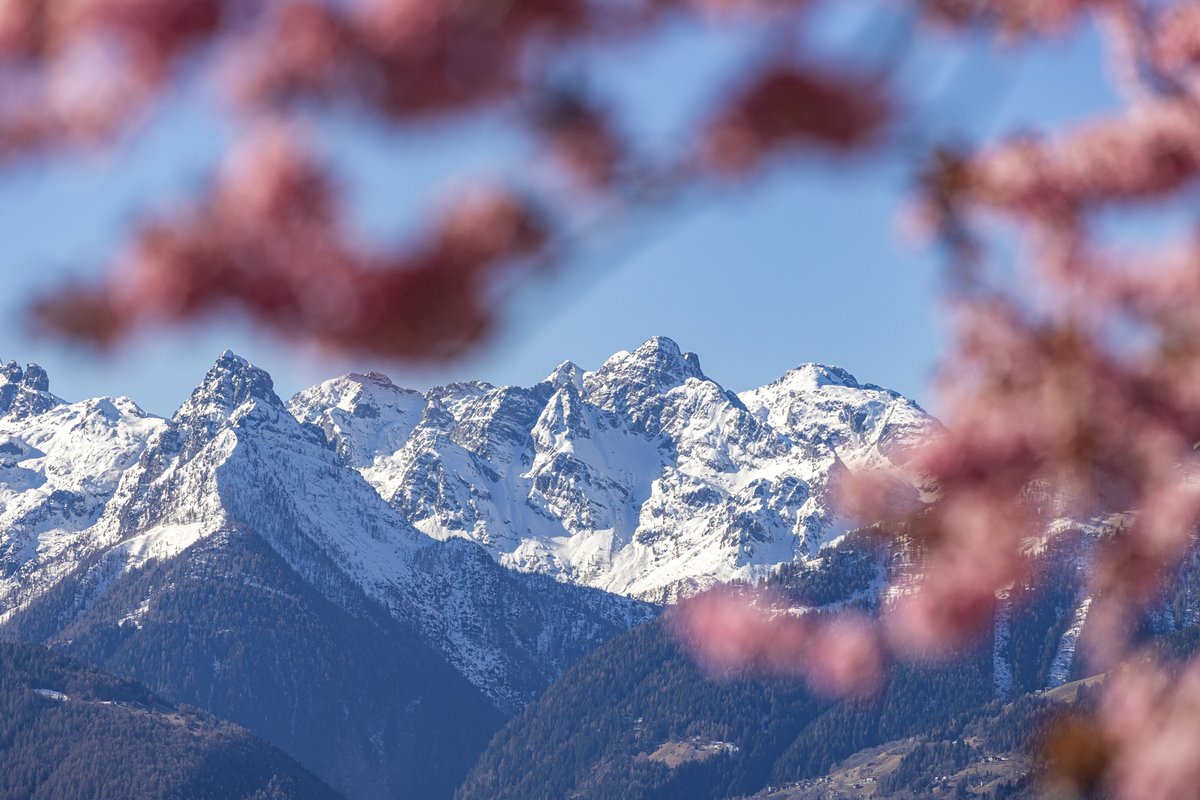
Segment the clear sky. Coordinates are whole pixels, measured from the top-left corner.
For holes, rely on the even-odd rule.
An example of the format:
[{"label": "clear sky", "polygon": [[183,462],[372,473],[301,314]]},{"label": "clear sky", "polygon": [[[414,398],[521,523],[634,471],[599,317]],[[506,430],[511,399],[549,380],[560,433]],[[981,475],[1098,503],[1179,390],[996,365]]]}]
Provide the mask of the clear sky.
[{"label": "clear sky", "polygon": [[[27,164],[0,174],[0,359],[37,362],[49,369],[53,391],[71,400],[102,394],[127,394],[153,413],[171,414],[223,349],[229,347],[272,372],[281,396],[345,371],[377,369],[416,389],[463,378],[530,385],[567,357],[587,368],[658,333],[699,354],[706,374],[735,391],[770,381],[801,361],[843,365],[862,381],[883,384],[929,404],[927,383],[939,351],[936,257],[905,242],[896,223],[911,184],[912,163],[899,156],[841,165],[801,161],[742,191],[691,197],[595,242],[579,262],[524,289],[499,336],[470,359],[432,369],[368,359],[337,359],[296,348],[232,319],[183,330],[155,331],[105,357],[28,335],[21,311],[31,292],[67,275],[83,275],[103,262],[140,211],[177,201],[202,182],[228,137],[205,92],[197,89],[158,111],[129,142],[106,156]],[[904,88],[923,135],[969,142],[1007,130],[1032,129],[1095,113],[1113,105],[1096,37],[1086,34],[1034,48],[963,47],[952,39],[928,40],[908,53],[894,78]],[[408,230],[444,184],[480,169],[500,173],[522,155],[524,145],[501,125],[404,133],[338,119],[322,127],[323,142],[348,179],[364,232],[384,240]],[[719,74],[737,57],[739,41],[680,30],[653,48],[634,49],[602,64],[601,86],[631,99],[635,126],[662,147],[682,146],[679,133],[703,106],[700,76]],[[874,34],[856,13],[828,19],[820,43],[842,52],[850,41],[866,59],[878,54]]]}]

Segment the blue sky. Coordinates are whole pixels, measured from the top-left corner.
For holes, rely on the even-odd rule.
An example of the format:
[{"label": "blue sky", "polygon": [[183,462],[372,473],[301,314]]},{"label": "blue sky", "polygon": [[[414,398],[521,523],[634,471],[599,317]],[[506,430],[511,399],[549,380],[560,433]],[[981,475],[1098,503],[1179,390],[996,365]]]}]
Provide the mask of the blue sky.
[{"label": "blue sky", "polygon": [[[104,357],[31,336],[22,323],[21,307],[31,293],[67,275],[85,275],[111,253],[138,212],[178,201],[203,181],[229,136],[205,91],[187,92],[156,113],[131,140],[109,154],[22,165],[0,176],[0,358],[39,362],[50,371],[53,391],[69,399],[104,394],[127,394],[154,413],[171,414],[223,349],[231,348],[271,371],[282,396],[343,371],[377,369],[417,389],[462,378],[529,385],[567,357],[590,369],[614,351],[631,348],[652,335],[667,335],[698,354],[707,374],[735,391],[768,382],[799,362],[816,361],[844,366],[861,380],[889,386],[929,404],[928,382],[939,350],[937,257],[904,241],[895,224],[908,192],[912,163],[899,156],[839,165],[801,159],[747,189],[697,194],[593,242],[577,263],[522,289],[499,336],[469,359],[432,369],[368,359],[337,359],[290,346],[234,319],[181,330],[154,331]],[[1088,33],[1031,48],[999,48],[932,38],[910,51],[896,77],[924,134],[962,142],[1079,118],[1113,106],[1097,39]],[[351,185],[358,221],[367,235],[385,240],[409,231],[443,186],[480,171],[500,174],[523,157],[525,145],[500,124],[401,133],[343,118],[322,125],[322,142]],[[664,148],[682,146],[681,132],[703,107],[704,75],[721,75],[739,53],[738,36],[714,36],[680,29],[651,48],[635,48],[601,64],[599,86],[628,99],[637,131]],[[843,53],[853,44],[867,58],[879,51],[857,12],[826,19],[818,45]]]}]

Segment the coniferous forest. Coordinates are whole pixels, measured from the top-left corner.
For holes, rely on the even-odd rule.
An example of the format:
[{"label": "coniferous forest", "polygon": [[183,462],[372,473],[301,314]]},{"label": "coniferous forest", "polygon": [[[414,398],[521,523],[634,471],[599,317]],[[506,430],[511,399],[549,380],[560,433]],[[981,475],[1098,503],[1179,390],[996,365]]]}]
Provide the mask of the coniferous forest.
[{"label": "coniferous forest", "polygon": [[335,800],[339,795],[286,755],[241,728],[195,708],[168,704],[137,683],[120,679],[35,645],[0,644],[0,796],[14,800],[72,800],[79,797],[112,800],[167,798],[174,800]]}]

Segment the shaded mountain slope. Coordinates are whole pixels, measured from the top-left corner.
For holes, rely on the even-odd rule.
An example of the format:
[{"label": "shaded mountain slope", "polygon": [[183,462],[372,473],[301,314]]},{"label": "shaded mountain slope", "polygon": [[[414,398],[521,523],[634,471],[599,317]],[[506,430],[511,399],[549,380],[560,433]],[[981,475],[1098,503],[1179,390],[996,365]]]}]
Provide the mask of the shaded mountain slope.
[{"label": "shaded mountain slope", "polygon": [[231,533],[200,542],[172,560],[152,561],[120,576],[76,617],[64,616],[63,609],[84,606],[88,571],[82,568],[9,622],[4,634],[30,640],[53,642],[69,654],[140,681],[171,700],[195,705],[245,726],[299,760],[338,789],[355,798],[448,797],[503,719],[503,714],[417,635],[358,593],[355,614],[335,604],[306,584],[261,540],[249,533]]},{"label": "shaded mountain slope", "polygon": [[334,800],[338,795],[280,751],[258,740],[244,729],[193,709],[169,705],[144,688],[35,646],[0,644],[0,796],[14,800],[71,800],[84,797],[99,800]]}]

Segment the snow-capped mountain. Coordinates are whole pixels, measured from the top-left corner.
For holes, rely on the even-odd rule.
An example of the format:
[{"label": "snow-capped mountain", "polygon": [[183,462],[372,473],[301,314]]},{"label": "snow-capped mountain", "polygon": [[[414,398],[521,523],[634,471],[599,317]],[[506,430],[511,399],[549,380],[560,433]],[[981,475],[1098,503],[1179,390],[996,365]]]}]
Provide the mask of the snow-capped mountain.
[{"label": "snow-capped mountain", "polygon": [[29,364],[24,370],[14,361],[0,366],[0,417],[10,420],[19,420],[42,413],[65,402],[49,392],[49,378],[45,370],[35,364]]},{"label": "snow-capped mountain", "polygon": [[467,539],[437,540],[416,529],[330,447],[321,430],[298,421],[275,393],[269,374],[227,351],[171,419],[153,418],[126,398],[101,398],[69,404],[51,395],[44,371],[8,365],[0,399],[0,638],[49,644],[114,672],[136,678],[177,702],[198,705],[244,725],[288,752],[354,798],[446,797],[500,723],[535,697],[568,666],[616,634],[652,617],[658,609],[637,600],[507,569]]},{"label": "snow-capped mountain", "polygon": [[859,382],[841,369],[808,363],[769,385],[735,395],[704,374],[697,355],[683,352],[672,340],[656,336],[631,352],[618,352],[593,372],[566,361],[533,388],[498,387],[482,382],[456,384],[421,393],[399,388],[379,373],[345,375],[298,393],[289,406],[298,420],[318,426],[344,462],[361,473],[386,501],[421,531],[437,539],[466,538],[479,543],[506,567],[657,602],[668,602],[723,580],[762,577],[780,564],[810,558],[849,527],[832,508],[836,481],[849,469],[895,467],[905,445],[928,433],[936,423],[917,405],[894,392]]},{"label": "snow-capped mountain", "polygon": [[[805,364],[768,386],[735,395],[704,375],[697,357],[664,338],[654,338],[588,372],[567,361],[533,388],[497,387],[477,381],[419,392],[398,388],[381,374],[348,375],[306,390],[286,405],[275,395],[269,374],[230,353],[224,354],[171,420],[152,417],[127,398],[101,398],[68,404],[51,394],[44,370],[8,364],[0,377],[0,625],[71,577],[76,591],[63,620],[83,613],[123,575],[247,533],[262,540],[306,582],[343,607],[358,593],[410,627],[503,709],[518,708],[574,659],[605,638],[646,618],[653,609],[621,596],[667,602],[717,581],[768,574],[780,564],[809,559],[846,529],[830,505],[836,479],[848,469],[892,464],[903,445],[935,424],[915,403],[829,367]],[[137,605],[125,612],[136,623]]]},{"label": "snow-capped mountain", "polygon": [[129,398],[97,398],[69,404],[50,393],[47,373],[35,364],[22,370],[16,363],[6,364],[0,373],[0,473],[0,622],[78,565],[79,561],[94,549],[92,530],[112,497],[124,473],[135,463],[150,439],[166,422],[145,413]]},{"label": "snow-capped mountain", "polygon": [[[347,469],[316,428],[299,423],[277,397],[267,373],[227,351],[170,421],[148,417],[129,401],[104,399],[57,405],[42,413],[4,422],[5,531],[0,536],[6,573],[0,584],[0,607],[7,619],[72,573],[79,588],[70,613],[80,614],[122,575],[152,562],[185,557],[192,548],[248,532],[266,542],[301,578],[338,604],[351,609],[358,591],[414,630],[502,709],[518,709],[575,659],[615,633],[651,616],[652,608],[618,597],[504,569],[469,541],[438,542],[413,528],[354,470]],[[137,606],[128,609],[130,621],[137,622]]]},{"label": "snow-capped mountain", "polygon": [[348,375],[301,392],[287,406],[275,395],[269,374],[230,353],[224,354],[171,420],[154,418],[126,398],[101,398],[68,404],[51,394],[44,370],[8,364],[0,376],[0,624],[71,577],[77,589],[63,619],[85,612],[121,575],[248,532],[266,543],[307,583],[344,607],[357,592],[417,632],[501,708],[516,709],[588,648],[652,614],[651,608],[620,596],[667,602],[717,581],[765,575],[781,564],[810,558],[847,528],[831,509],[833,486],[846,469],[891,464],[902,446],[934,424],[915,403],[829,367],[805,364],[771,385],[736,395],[703,374],[698,358],[666,338],[655,338],[587,372],[567,361],[533,388],[497,387],[477,381],[419,392],[398,388],[381,374]]}]

